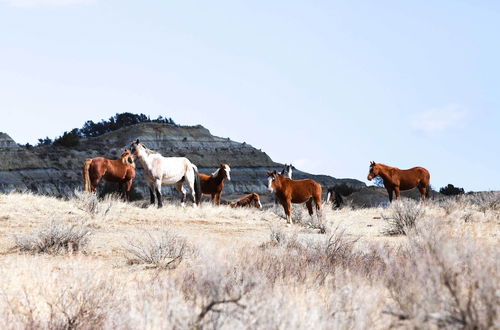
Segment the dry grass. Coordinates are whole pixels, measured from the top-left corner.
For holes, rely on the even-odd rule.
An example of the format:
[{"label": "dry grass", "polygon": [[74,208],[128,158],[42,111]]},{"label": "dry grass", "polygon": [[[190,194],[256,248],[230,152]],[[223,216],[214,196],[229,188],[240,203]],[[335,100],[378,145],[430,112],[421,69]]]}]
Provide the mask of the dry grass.
[{"label": "dry grass", "polygon": [[[161,210],[141,203],[129,204],[112,198],[92,204],[92,196],[76,197],[68,201],[28,194],[0,195],[0,329],[105,329],[298,329],[314,327],[318,329],[345,328],[498,328],[500,324],[497,308],[500,303],[500,293],[497,288],[500,279],[499,230],[497,194],[480,198],[462,197],[445,202],[430,202],[419,205],[425,212],[419,216],[406,236],[391,236],[384,233],[387,223],[381,216],[392,213],[396,203],[389,208],[322,210],[321,224],[325,226],[326,234],[321,235],[316,227],[307,225],[311,218],[301,206],[295,205],[295,217],[303,220],[298,225],[288,226],[278,210],[234,209],[204,204],[198,209],[168,204]],[[93,229],[84,254],[25,254],[11,248],[17,244],[13,237],[39,237],[30,233],[56,223],[67,227],[78,222]],[[150,267],[169,271],[151,272]],[[183,260],[170,268],[172,260]]]},{"label": "dry grass", "polygon": [[16,249],[22,252],[55,254],[69,252],[75,252],[82,251],[88,243],[91,232],[90,228],[84,225],[78,224],[67,224],[61,221],[51,221],[49,224],[29,234],[14,236],[15,242],[13,249]]}]

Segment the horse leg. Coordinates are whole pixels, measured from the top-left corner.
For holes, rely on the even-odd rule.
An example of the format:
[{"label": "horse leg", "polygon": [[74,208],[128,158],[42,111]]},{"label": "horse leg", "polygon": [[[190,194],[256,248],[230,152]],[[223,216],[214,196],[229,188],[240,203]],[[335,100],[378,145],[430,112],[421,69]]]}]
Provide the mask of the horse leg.
[{"label": "horse leg", "polygon": [[418,186],[419,192],[421,193],[421,197],[422,201],[425,201],[426,197],[426,192],[428,188],[429,190],[428,186],[425,186],[425,184],[421,183]]},{"label": "horse leg", "polygon": [[293,221],[291,215],[291,200],[288,200],[284,201],[283,205],[285,213],[287,219],[287,223],[293,224]]},{"label": "horse leg", "polygon": [[125,199],[127,202],[130,201],[130,195],[132,184],[132,180],[130,180],[125,183]]},{"label": "horse leg", "polygon": [[220,192],[216,194],[216,200],[215,202],[217,206],[220,206],[220,202],[221,192]]},{"label": "horse leg", "polygon": [[215,200],[216,196],[215,193],[212,193],[211,196],[211,201],[212,205],[215,205]]},{"label": "horse leg", "polygon": [[399,186],[397,186],[394,188],[396,199],[399,200],[400,198],[400,190]]},{"label": "horse leg", "polygon": [[393,190],[388,188],[387,189],[387,190],[389,198],[390,203],[392,203],[393,197]]},{"label": "horse leg", "polygon": [[161,180],[157,180],[155,184],[155,189],[156,195],[158,202],[158,208],[161,208],[163,206],[161,194]]},{"label": "horse leg", "polygon": [[181,206],[185,207],[185,201],[186,191],[184,187],[182,182],[177,182],[175,186],[177,191],[178,191],[181,197]]},{"label": "horse leg", "polygon": [[312,205],[313,199],[312,196],[306,203],[307,208],[310,216],[312,217],[313,215],[313,209]]},{"label": "horse leg", "polygon": [[152,185],[148,187],[150,192],[150,204],[155,204],[155,196],[154,187],[152,187]]}]

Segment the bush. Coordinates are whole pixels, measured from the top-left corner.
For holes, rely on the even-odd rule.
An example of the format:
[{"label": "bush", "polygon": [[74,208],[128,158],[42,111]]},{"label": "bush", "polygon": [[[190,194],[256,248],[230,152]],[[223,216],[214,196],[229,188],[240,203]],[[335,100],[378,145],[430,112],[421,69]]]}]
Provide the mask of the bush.
[{"label": "bush", "polygon": [[145,264],[152,268],[163,269],[174,269],[182,261],[184,257],[193,252],[192,248],[188,244],[186,240],[168,231],[164,231],[154,234],[149,231],[145,231],[141,237],[129,237],[123,247],[127,253],[128,264]]},{"label": "bush", "polygon": [[470,238],[452,239],[448,238],[446,233],[435,227],[423,227],[409,236],[409,246],[388,258],[388,269],[386,273],[386,285],[397,307],[395,311],[391,308],[385,312],[409,323],[403,328],[435,328],[489,329],[498,327],[498,307],[500,303],[500,296],[497,289],[499,253],[495,246],[477,246]]},{"label": "bush", "polygon": [[66,147],[73,147],[78,145],[79,143],[80,136],[78,131],[79,130],[75,128],[69,132],[64,132],[63,135],[55,139],[53,144],[56,145]]},{"label": "bush", "polygon": [[57,254],[63,252],[73,252],[80,251],[87,245],[91,231],[89,227],[75,224],[70,224],[60,221],[52,221],[50,224],[28,235],[20,236],[15,236],[15,244],[14,248],[18,249],[23,252]]},{"label": "bush", "polygon": [[439,192],[442,194],[449,196],[457,195],[461,195],[465,193],[464,189],[463,188],[455,187],[454,185],[450,184],[449,184],[445,187],[440,188]]},{"label": "bush", "polygon": [[118,196],[111,194],[107,195],[102,202],[100,202],[98,196],[94,193],[75,190],[74,192],[75,196],[73,200],[74,203],[77,208],[89,214],[93,219],[98,215],[105,217],[111,209],[115,200],[119,198]]},{"label": "bush", "polygon": [[382,218],[387,222],[389,226],[384,232],[384,234],[393,235],[407,235],[409,231],[415,227],[417,220],[421,218],[424,215],[425,211],[421,204],[411,199],[401,199],[403,200],[398,200],[392,203],[391,206],[389,215],[382,215]]}]

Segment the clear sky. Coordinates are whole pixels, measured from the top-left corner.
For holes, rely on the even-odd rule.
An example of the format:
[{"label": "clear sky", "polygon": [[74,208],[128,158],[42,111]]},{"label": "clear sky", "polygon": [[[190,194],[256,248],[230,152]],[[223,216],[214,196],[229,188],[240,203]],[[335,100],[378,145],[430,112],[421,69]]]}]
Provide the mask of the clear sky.
[{"label": "clear sky", "polygon": [[0,129],[20,143],[35,143],[39,137],[55,137],[90,120],[98,121],[120,112],[144,113],[154,117],[160,115],[171,117],[179,124],[202,124],[216,135],[247,143],[268,153],[275,161],[291,163],[303,171],[365,180],[371,160],[402,168],[424,166],[431,171],[431,183],[436,189],[450,183],[468,190],[500,190],[500,1],[446,0],[434,1],[189,1],[41,0],[0,0]]}]

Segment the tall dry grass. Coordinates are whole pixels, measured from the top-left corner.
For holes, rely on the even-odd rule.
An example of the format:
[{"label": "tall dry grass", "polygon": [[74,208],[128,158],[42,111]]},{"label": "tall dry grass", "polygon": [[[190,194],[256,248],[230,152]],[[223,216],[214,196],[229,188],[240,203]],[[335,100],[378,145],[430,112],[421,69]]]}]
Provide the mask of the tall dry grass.
[{"label": "tall dry grass", "polygon": [[[90,212],[78,205],[79,200],[64,201],[30,195],[0,195],[0,229],[11,232],[21,230],[25,233],[33,233],[33,228],[41,228],[48,219],[69,217],[68,223],[76,222],[93,228],[84,254],[27,254],[9,250],[16,240],[1,241],[4,253],[0,258],[0,328],[9,329],[283,329],[315,328],[319,329],[414,328],[457,328],[480,329],[500,327],[500,318],[496,309],[500,304],[500,293],[497,288],[500,278],[498,239],[498,210],[490,198],[485,202],[465,198],[448,201],[455,204],[451,211],[442,201],[417,204],[424,210],[403,237],[382,234],[388,223],[380,215],[393,213],[397,203],[387,209],[337,210],[323,209],[322,222],[327,229],[326,234],[319,234],[317,229],[302,225],[287,226],[285,220],[271,211],[241,210],[205,205],[197,209],[172,205],[160,209],[114,200],[99,201],[97,208],[108,212]],[[165,266],[173,260],[183,260],[174,267]],[[37,211],[27,220],[27,209]]]}]

